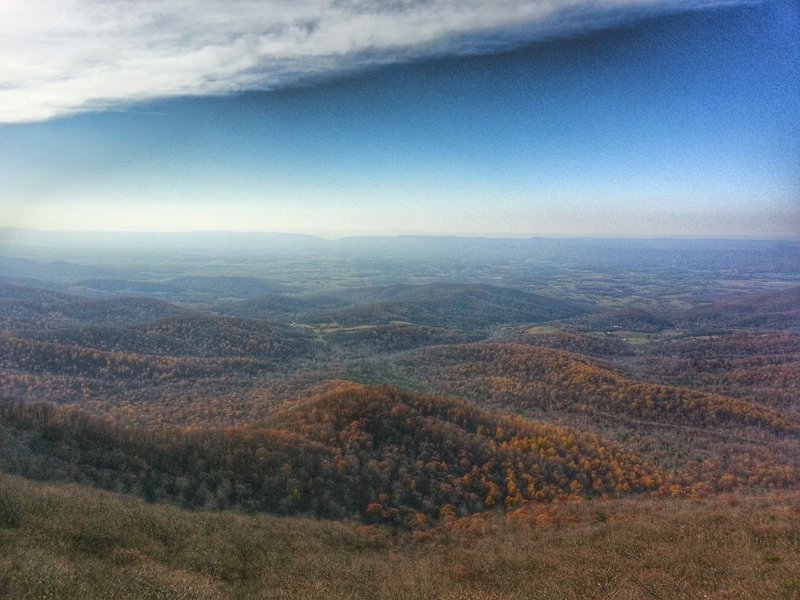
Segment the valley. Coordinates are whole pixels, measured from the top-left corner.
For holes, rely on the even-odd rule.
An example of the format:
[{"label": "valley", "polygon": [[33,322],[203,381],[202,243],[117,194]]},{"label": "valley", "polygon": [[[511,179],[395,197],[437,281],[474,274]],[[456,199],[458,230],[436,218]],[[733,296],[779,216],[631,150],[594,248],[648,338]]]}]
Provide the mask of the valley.
[{"label": "valley", "polygon": [[[337,579],[328,597],[532,597],[524,578],[503,579],[525,556],[548,598],[566,588],[577,598],[676,597],[744,598],[761,582],[779,598],[795,599],[800,583],[788,573],[800,566],[796,524],[800,460],[800,244],[780,241],[668,240],[498,240],[453,238],[247,239],[247,245],[262,244],[260,256],[232,248],[223,256],[203,253],[201,240],[173,238],[171,260],[108,246],[99,258],[77,243],[53,249],[12,231],[0,262],[0,553],[0,597],[22,598],[29,589],[69,591],[73,598],[120,594],[139,586],[152,598],[168,587],[179,597],[222,597],[272,586],[262,597],[305,597],[342,559],[361,566],[352,580]],[[218,564],[183,547],[174,558],[166,554],[182,537],[205,537],[214,530]],[[537,547],[551,560],[608,560],[608,566],[544,573],[534,560]],[[630,566],[638,540],[671,548],[644,573]],[[422,588],[414,581],[428,555],[446,572],[446,589]],[[64,572],[28,589],[33,560]],[[287,548],[280,557],[259,546],[241,546],[250,527],[255,537]],[[123,578],[111,586],[96,575],[110,560]],[[393,580],[379,566],[387,556],[407,571]],[[56,527],[40,506],[49,502],[65,520]],[[589,551],[578,546],[585,534],[608,546]],[[729,570],[736,564],[751,575],[732,585]],[[110,510],[108,525],[95,508],[79,517],[79,504]],[[315,564],[308,578],[295,579],[302,560]],[[136,522],[136,533],[125,533],[111,518]],[[729,563],[734,542],[753,550]],[[709,540],[723,531],[733,541],[711,548]],[[751,505],[768,516],[745,518]],[[307,558],[334,549],[341,556]],[[59,551],[44,550],[57,536]],[[262,561],[280,565],[268,574]],[[713,574],[699,577],[701,563]],[[612,575],[625,562],[626,575]]]}]

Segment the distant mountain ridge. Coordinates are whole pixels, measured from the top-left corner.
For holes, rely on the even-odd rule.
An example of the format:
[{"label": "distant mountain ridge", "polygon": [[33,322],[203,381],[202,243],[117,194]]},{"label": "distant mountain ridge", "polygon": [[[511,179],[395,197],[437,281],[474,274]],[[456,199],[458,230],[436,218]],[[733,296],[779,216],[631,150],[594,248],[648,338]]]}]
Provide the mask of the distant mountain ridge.
[{"label": "distant mountain ridge", "polygon": [[800,263],[800,239],[747,239],[658,237],[654,238],[607,237],[493,237],[446,235],[383,235],[355,236],[330,239],[298,233],[212,231],[168,232],[105,232],[45,231],[5,227],[0,229],[0,247],[7,253],[12,249],[52,249],[135,250],[144,252],[187,251],[213,254],[244,253],[251,254],[265,251],[311,253],[335,251],[345,256],[357,254],[369,256],[468,259],[537,257],[546,260],[572,261],[578,258],[593,263],[609,261],[640,262],[644,260],[657,264],[672,256],[682,267],[709,259],[734,264],[752,260],[741,254],[742,249],[752,255],[768,253],[773,264],[784,272]]}]

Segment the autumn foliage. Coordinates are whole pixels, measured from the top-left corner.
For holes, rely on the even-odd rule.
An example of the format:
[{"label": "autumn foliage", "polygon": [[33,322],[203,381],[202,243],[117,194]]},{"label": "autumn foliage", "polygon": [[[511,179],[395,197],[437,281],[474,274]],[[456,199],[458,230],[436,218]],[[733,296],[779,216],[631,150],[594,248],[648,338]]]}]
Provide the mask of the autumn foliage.
[{"label": "autumn foliage", "polygon": [[604,496],[656,490],[664,482],[659,470],[620,445],[598,438],[516,417],[499,416],[459,400],[407,393],[391,387],[369,387],[350,384],[287,408],[261,424],[222,430],[192,430],[148,431],[119,428],[76,411],[44,405],[2,405],[3,468],[32,477],[74,480],[192,507],[231,508],[289,513],[311,513],[326,517],[355,516],[369,521],[416,527],[431,520],[452,518],[494,507],[513,508],[525,501],[543,501],[558,498]]},{"label": "autumn foliage", "polygon": [[407,366],[446,391],[528,414],[557,411],[590,414],[609,414],[650,421],[697,426],[745,425],[762,427],[770,430],[795,434],[800,432],[800,424],[793,418],[763,406],[717,394],[700,392],[685,388],[648,383],[633,380],[616,370],[570,353],[522,344],[481,343],[440,347],[420,351],[407,361]]}]

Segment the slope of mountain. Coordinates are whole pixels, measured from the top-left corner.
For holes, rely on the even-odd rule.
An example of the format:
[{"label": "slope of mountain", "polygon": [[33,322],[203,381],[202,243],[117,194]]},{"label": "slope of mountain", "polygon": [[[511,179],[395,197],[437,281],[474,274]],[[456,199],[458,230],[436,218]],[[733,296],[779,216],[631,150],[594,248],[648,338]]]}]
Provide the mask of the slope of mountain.
[{"label": "slope of mountain", "polygon": [[333,310],[345,307],[350,304],[347,300],[328,295],[317,295],[297,296],[282,294],[270,294],[259,297],[234,303],[225,303],[216,307],[219,312],[245,318],[280,321],[284,322],[289,321],[302,320],[306,314],[316,311]]},{"label": "slope of mountain", "polygon": [[87,279],[78,281],[75,286],[107,294],[122,295],[155,295],[173,299],[194,299],[205,298],[216,302],[221,298],[250,298],[278,292],[283,289],[281,285],[252,277],[222,276],[183,276],[160,281],[145,281],[121,279]]},{"label": "slope of mountain", "polygon": [[703,393],[688,389],[641,382],[632,379],[620,372],[577,355],[552,349],[520,344],[479,343],[428,348],[406,355],[398,361],[404,372],[442,392],[455,394],[497,407],[502,407],[533,415],[568,413],[589,415],[606,413],[632,418],[672,424],[700,426],[755,426],[781,432],[800,433],[800,424],[794,419],[766,407],[716,394]]},{"label": "slope of mountain", "polygon": [[688,310],[679,316],[679,321],[684,327],[697,329],[742,328],[752,328],[762,330],[789,330],[800,333],[800,286],[775,292],[743,295],[739,297],[712,303]]},{"label": "slope of mountain", "polygon": [[385,325],[321,328],[326,342],[346,356],[372,356],[434,345],[461,343],[480,340],[484,337],[479,333],[471,333],[443,328],[417,325],[406,323],[393,323]]},{"label": "slope of mountain", "polygon": [[312,334],[304,329],[278,324],[204,314],[188,314],[133,325],[71,328],[28,334],[39,341],[47,341],[65,345],[80,346],[110,352],[119,352],[180,357],[241,357],[278,360],[309,353],[314,347]]},{"label": "slope of mountain", "polygon": [[772,332],[737,330],[712,335],[696,336],[692,335],[650,343],[639,348],[634,359],[626,362],[637,377],[662,383],[679,385],[740,398],[777,409],[786,414],[800,415],[800,405],[796,402],[800,394],[800,334],[787,331]]},{"label": "slope of mountain", "polygon": [[529,328],[501,332],[501,335],[496,336],[496,341],[504,342],[521,343],[566,351],[578,354],[606,359],[629,356],[633,354],[633,349],[623,340],[616,336],[612,336],[603,332],[587,332],[569,329],[563,327],[541,326],[535,326]]},{"label": "slope of mountain", "polygon": [[589,307],[578,303],[550,298],[513,289],[487,285],[438,283],[418,286],[400,285],[348,290],[339,295],[351,298],[358,306],[314,315],[309,318],[317,321],[330,320],[346,326],[365,324],[385,324],[394,321],[410,322],[414,324],[462,329],[473,329],[508,323],[533,323],[572,316],[586,312]]},{"label": "slope of mountain", "polygon": [[799,591],[800,553],[797,543],[798,492],[688,500],[650,499],[532,504],[505,514],[494,511],[410,532],[317,519],[184,510],[73,484],[38,483],[0,474],[0,588],[8,600],[43,598],[178,598],[216,600],[244,598],[349,600],[368,597],[377,600],[514,598],[614,597],[630,599],[651,597],[650,589],[664,598],[789,599]]},{"label": "slope of mountain", "polygon": [[497,505],[511,508],[527,500],[548,500],[570,496],[592,496],[656,490],[664,481],[658,470],[621,445],[598,438],[516,417],[499,416],[460,400],[406,393],[394,388],[345,385],[305,401],[292,403],[262,424],[223,430],[149,432],[115,427],[81,413],[45,405],[2,404],[0,411],[3,451],[0,464],[4,470],[35,478],[79,481],[197,507],[237,508],[287,513],[308,512],[328,517],[357,516],[365,520],[417,527],[428,520],[478,512]]},{"label": "slope of mountain", "polygon": [[[125,268],[82,264],[58,260],[50,260],[42,261],[16,257],[0,256],[0,275],[6,278],[30,278],[39,279],[50,284],[58,282],[64,283],[80,278],[107,277],[120,277],[127,273]],[[10,230],[6,228],[0,228],[0,247],[7,248],[6,244],[11,241],[3,235]],[[49,257],[62,255],[66,248],[61,247],[56,253],[48,253]],[[27,249],[20,248],[19,255],[27,255]]]},{"label": "slope of mountain", "polygon": [[159,356],[125,352],[109,352],[83,347],[30,339],[0,332],[0,366],[7,373],[23,373],[27,375],[42,376],[74,377],[81,381],[105,380],[122,382],[127,381],[132,384],[153,383],[162,383],[168,380],[176,381],[206,377],[229,377],[245,372],[252,373],[269,368],[269,362],[252,358],[210,358]]},{"label": "slope of mountain", "polygon": [[0,285],[0,325],[5,329],[19,330],[48,329],[94,325],[120,325],[136,323],[182,315],[191,314],[190,311],[156,299],[135,297],[106,299],[92,299],[54,291],[27,287],[6,283]]},{"label": "slope of mountain", "polygon": [[82,300],[83,298],[59,291],[17,284],[9,282],[0,283],[0,301],[7,304],[16,302],[47,305],[61,303],[65,304]]}]

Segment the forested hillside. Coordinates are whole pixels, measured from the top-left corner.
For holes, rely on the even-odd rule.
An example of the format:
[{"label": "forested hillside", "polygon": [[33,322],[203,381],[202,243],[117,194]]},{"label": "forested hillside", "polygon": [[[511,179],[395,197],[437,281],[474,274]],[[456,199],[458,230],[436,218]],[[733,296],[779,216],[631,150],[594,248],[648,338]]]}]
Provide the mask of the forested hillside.
[{"label": "forested hillside", "polygon": [[186,507],[231,508],[288,513],[309,513],[330,518],[356,516],[372,521],[413,527],[434,519],[478,512],[494,506],[516,507],[526,500],[544,501],[571,496],[591,497],[657,490],[665,483],[657,468],[647,464],[629,450],[599,438],[514,417],[499,416],[462,401],[406,393],[396,389],[347,385],[317,397],[289,406],[262,423],[222,430],[177,430],[150,432],[119,428],[79,412],[40,405],[4,404],[0,410],[4,470],[35,478],[83,482],[156,499],[177,502]]},{"label": "forested hillside", "polygon": [[[550,534],[551,552],[591,531],[643,554],[635,539],[666,540],[655,562],[684,542],[704,551],[690,559],[707,570],[708,559],[751,569],[745,590],[763,564],[773,570],[761,576],[781,598],[794,592],[790,570],[793,498],[800,485],[800,339],[797,334],[796,283],[789,275],[758,275],[759,258],[733,278],[727,249],[699,269],[678,273],[658,260],[701,261],[700,250],[674,252],[668,243],[647,256],[608,246],[594,259],[577,254],[567,266],[541,262],[521,250],[496,262],[450,253],[438,262],[424,254],[387,264],[350,254],[333,269],[330,255],[270,256],[267,270],[255,262],[199,269],[195,257],[175,264],[126,263],[125,270],[68,263],[34,264],[36,277],[21,277],[22,261],[0,286],[0,470],[13,485],[0,498],[0,596],[24,597],[23,588],[51,593],[118,593],[73,574],[74,588],[57,576],[36,588],[27,559],[54,564],[18,532],[61,536],[57,563],[84,573],[103,565],[110,551],[116,570],[132,568],[120,591],[147,580],[154,590],[188,589],[198,597],[250,592],[269,575],[240,556],[239,547],[261,556],[235,533],[239,523],[278,523],[302,547],[281,576],[297,577],[302,554],[317,543],[310,532],[340,537],[349,560],[372,548],[371,569],[390,560],[420,561],[461,548],[441,590],[398,582],[420,593],[482,589],[494,576],[483,573],[477,547],[518,572],[540,555],[529,544]],[[783,525],[767,535],[782,547],[762,556],[706,559],[718,547],[697,537],[722,534],[742,547],[752,541],[739,512],[757,504]],[[181,563],[164,563],[152,544],[161,544],[165,514],[183,523],[184,532],[217,527],[219,565],[178,553]],[[86,502],[101,502],[122,519],[133,509],[140,537],[127,537],[96,514],[86,521],[66,498],[73,493]],[[693,597],[705,574],[685,586],[673,567],[664,567],[660,597]],[[38,490],[45,490],[65,519],[57,528],[42,516]],[[139,498],[148,504],[117,504],[90,487]],[[490,588],[532,592],[513,577]],[[684,516],[694,519],[690,535],[675,537]],[[165,580],[141,575],[157,561]],[[563,575],[553,589],[568,589],[578,580]],[[285,598],[300,587],[272,582]],[[33,487],[23,479],[50,482],[54,487]],[[594,562],[614,561],[602,552],[590,555]],[[629,582],[630,599],[646,589]],[[509,552],[507,546],[524,548],[524,559]],[[354,588],[342,584],[342,597],[352,597]]]},{"label": "forested hillside", "polygon": [[668,423],[701,426],[756,426],[779,432],[798,434],[800,430],[798,421],[766,407],[716,394],[703,393],[684,388],[645,383],[631,379],[619,372],[599,365],[573,354],[529,345],[483,343],[470,345],[455,345],[424,350],[403,358],[402,367],[448,392],[532,415],[551,412],[604,413]]}]

